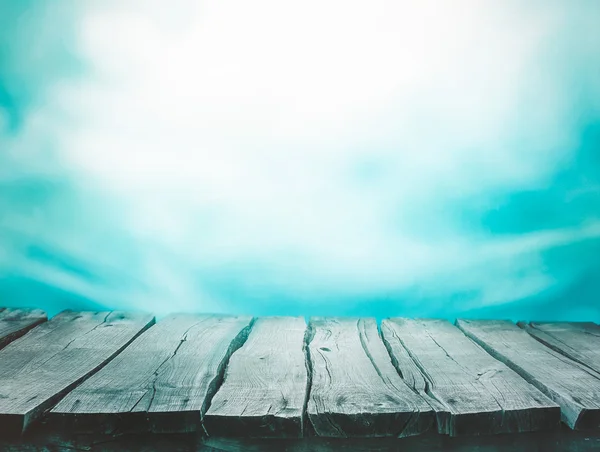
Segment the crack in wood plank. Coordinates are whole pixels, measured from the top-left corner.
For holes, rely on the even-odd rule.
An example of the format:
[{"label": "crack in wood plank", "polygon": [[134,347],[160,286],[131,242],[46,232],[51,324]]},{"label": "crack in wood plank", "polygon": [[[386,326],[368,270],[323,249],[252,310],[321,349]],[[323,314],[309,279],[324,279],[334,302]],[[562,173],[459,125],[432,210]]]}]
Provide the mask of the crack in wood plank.
[{"label": "crack in wood plank", "polygon": [[553,322],[555,323],[518,322],[517,325],[532,336],[535,339],[556,352],[576,362],[590,370],[596,378],[600,378],[600,341],[595,338],[600,338],[600,334],[593,330],[600,332],[600,326],[589,322]]},{"label": "crack in wood plank", "polygon": [[236,353],[231,356],[223,382],[204,418],[206,429],[209,435],[228,435],[262,437],[300,437],[303,433],[303,410],[306,396],[308,376],[305,345],[307,330],[304,317],[264,317],[257,319],[245,343]]},{"label": "crack in wood plank", "polygon": [[[154,320],[153,316],[142,314],[124,314],[113,322],[113,328],[99,330],[95,328],[104,321],[97,322],[97,318],[101,313],[106,321],[106,314],[97,312],[80,313],[69,311],[65,311],[6,347],[0,353],[3,364],[0,375],[3,390],[13,387],[19,387],[21,391],[15,391],[10,398],[0,401],[0,412],[6,420],[2,428],[10,434],[17,434],[26,429],[49,409],[67,394],[112,360],[134,339],[153,324]],[[27,359],[21,359],[24,353]]]},{"label": "crack in wood plank", "polygon": [[202,417],[220,386],[229,358],[243,343],[253,322],[251,317],[241,317],[191,314],[174,314],[164,319],[133,343],[109,366],[72,392],[56,407],[49,413],[48,420],[63,429],[77,428],[81,432],[124,434],[140,431],[153,431],[159,433],[178,433],[203,430]]},{"label": "crack in wood plank", "polygon": [[523,378],[560,405],[562,420],[573,429],[591,428],[600,426],[600,380],[597,373],[585,366],[544,345],[518,326],[507,321],[481,320],[460,320],[456,323],[462,331],[498,360],[503,362]]},{"label": "crack in wood plank", "polygon": [[367,435],[378,436],[392,436],[400,434],[416,434],[424,431],[434,424],[434,413],[429,404],[405,383],[395,368],[380,335],[374,319],[325,318],[313,318],[309,323],[316,333],[309,345],[312,370],[312,385],[307,410],[309,420],[317,435],[323,436],[342,437]]},{"label": "crack in wood plank", "polygon": [[306,436],[308,432],[308,427],[313,425],[309,421],[307,409],[311,393],[313,373],[310,351],[310,344],[314,337],[315,331],[311,324],[307,324],[303,341],[303,349],[305,360],[305,367],[307,374],[307,382],[302,409],[301,428],[301,435]]},{"label": "crack in wood plank", "polygon": [[[415,320],[398,318],[384,320],[382,326],[383,335],[388,341],[388,352],[397,357],[396,366],[416,366],[422,377],[421,385],[417,389],[428,395],[437,413],[438,431],[452,436],[485,432],[494,433],[535,430],[548,427],[558,421],[559,411],[557,406],[506,366],[496,360],[449,322],[440,320]],[[510,400],[502,394],[510,390]],[[537,412],[535,419],[530,416],[531,412]]]}]

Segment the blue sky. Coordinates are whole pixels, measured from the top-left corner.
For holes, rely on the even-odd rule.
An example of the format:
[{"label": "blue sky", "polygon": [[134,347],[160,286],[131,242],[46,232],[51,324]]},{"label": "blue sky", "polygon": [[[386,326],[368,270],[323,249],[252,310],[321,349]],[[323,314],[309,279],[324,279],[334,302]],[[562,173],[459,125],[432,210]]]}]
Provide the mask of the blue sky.
[{"label": "blue sky", "polygon": [[35,305],[54,313],[63,308],[122,308],[157,312],[188,311],[286,315],[345,315],[600,320],[600,4],[594,0],[506,2],[471,0],[283,2],[274,0],[240,1],[43,1],[0,1],[0,305]]}]

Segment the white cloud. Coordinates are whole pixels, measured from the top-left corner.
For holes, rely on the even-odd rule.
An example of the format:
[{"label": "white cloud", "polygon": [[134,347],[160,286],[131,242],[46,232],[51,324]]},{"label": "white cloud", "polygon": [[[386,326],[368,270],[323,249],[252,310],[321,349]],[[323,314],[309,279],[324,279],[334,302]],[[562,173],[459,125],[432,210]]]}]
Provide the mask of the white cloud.
[{"label": "white cloud", "polygon": [[[57,126],[60,163],[80,176],[77,182],[102,194],[95,215],[107,212],[114,219],[109,234],[122,234],[134,242],[140,265],[130,268],[114,249],[104,250],[84,239],[77,254],[87,260],[102,259],[154,288],[158,298],[171,297],[167,308],[193,306],[203,271],[224,268],[235,262],[256,262],[266,267],[264,278],[307,300],[316,296],[315,287],[342,294],[396,290],[408,286],[432,284],[441,292],[474,287],[484,292],[484,303],[496,303],[532,294],[555,283],[540,270],[538,236],[487,245],[488,237],[475,236],[440,216],[441,238],[418,230],[446,203],[481,195],[543,186],[576,147],[579,133],[563,71],[553,71],[552,42],[581,17],[565,14],[562,5],[467,0],[451,1],[307,1],[294,3],[269,0],[182,2],[99,2],[82,9],[78,50],[93,69],[90,78],[54,87],[45,115],[60,111],[72,119]],[[508,264],[515,255],[532,255],[521,271]],[[496,276],[474,272],[484,262],[499,270]],[[577,240],[584,231],[557,231]],[[515,287],[516,274],[530,280]],[[568,37],[578,44],[581,29]],[[375,171],[361,176],[365,168]]]}]

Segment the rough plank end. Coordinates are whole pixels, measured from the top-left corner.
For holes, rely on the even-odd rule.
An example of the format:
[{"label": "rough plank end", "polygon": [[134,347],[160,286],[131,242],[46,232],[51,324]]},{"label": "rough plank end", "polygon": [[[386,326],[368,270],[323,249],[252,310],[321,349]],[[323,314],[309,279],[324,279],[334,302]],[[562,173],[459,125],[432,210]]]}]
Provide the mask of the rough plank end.
[{"label": "rough plank end", "polygon": [[204,416],[204,426],[211,436],[222,437],[274,438],[297,438],[302,437],[302,426],[301,419],[294,413],[293,417],[288,417],[272,415],[252,416],[225,416],[208,414]]}]

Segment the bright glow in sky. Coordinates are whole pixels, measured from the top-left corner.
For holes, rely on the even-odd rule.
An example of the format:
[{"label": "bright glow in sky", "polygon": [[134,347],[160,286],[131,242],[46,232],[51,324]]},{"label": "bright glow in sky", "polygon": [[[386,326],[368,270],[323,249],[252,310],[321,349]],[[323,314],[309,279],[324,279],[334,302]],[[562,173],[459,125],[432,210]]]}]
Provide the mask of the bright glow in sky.
[{"label": "bright glow in sky", "polygon": [[[594,1],[384,1],[175,1],[24,2],[7,7],[20,22],[0,35],[0,127],[0,190],[0,293],[3,304],[21,304],[10,297],[26,297],[31,304],[48,304],[50,310],[75,304],[144,309],[160,313],[187,310],[265,314],[331,314],[451,316],[461,313],[598,318],[600,283],[585,286],[600,273],[596,251],[600,250],[600,56],[600,5]],[[579,298],[567,309],[564,303],[576,290]]]}]

